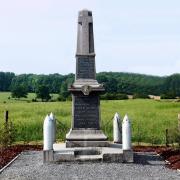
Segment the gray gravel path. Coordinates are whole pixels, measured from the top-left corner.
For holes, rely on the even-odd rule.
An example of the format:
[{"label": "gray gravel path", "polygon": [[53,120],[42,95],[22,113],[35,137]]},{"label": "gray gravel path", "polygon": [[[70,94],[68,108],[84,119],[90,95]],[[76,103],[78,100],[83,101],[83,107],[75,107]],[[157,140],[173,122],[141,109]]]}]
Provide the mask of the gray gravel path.
[{"label": "gray gravel path", "polygon": [[35,152],[31,151],[22,153],[14,163],[4,171],[0,175],[0,179],[4,180],[9,179],[17,180],[26,179],[41,180],[52,179],[54,180],[59,179],[63,180],[78,179],[83,179],[87,180],[92,179],[100,180],[98,179],[109,180],[113,179],[134,180],[180,180],[180,175],[177,171],[168,169],[164,166],[164,162],[158,156],[153,153],[139,153],[135,155],[135,163],[131,164],[111,163],[68,163],[52,164],[48,164],[44,165],[42,162],[42,152]]}]

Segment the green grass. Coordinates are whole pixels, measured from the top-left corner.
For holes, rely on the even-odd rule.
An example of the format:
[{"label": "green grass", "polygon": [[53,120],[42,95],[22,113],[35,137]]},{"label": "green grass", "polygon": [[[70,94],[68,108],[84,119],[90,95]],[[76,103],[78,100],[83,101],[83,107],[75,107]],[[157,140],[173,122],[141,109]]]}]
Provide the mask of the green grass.
[{"label": "green grass", "polygon": [[[132,123],[133,139],[134,143],[139,141],[149,143],[155,143],[160,144],[165,143],[165,129],[172,129],[176,127],[177,127],[177,115],[179,112],[180,107],[180,103],[176,102],[168,102],[149,100],[142,100],[138,99],[136,100],[114,101],[106,101],[102,102],[102,123],[104,124],[108,122],[112,117],[112,116],[116,111],[120,113],[121,117],[125,117],[123,116],[127,113]],[[109,125],[110,124],[106,131],[112,138],[112,124],[110,121]]]},{"label": "green grass", "polygon": [[[135,100],[129,100],[101,101],[101,126],[106,135],[112,140],[112,119],[115,113],[118,112],[122,118],[127,113],[132,123],[132,128],[133,142],[142,141],[140,142],[150,143],[165,144],[165,129],[170,128],[175,128],[177,125],[177,115],[180,111],[180,103],[171,101],[169,102],[164,101],[144,100],[137,99]],[[48,113],[53,112],[58,120],[57,131],[57,138],[63,140],[71,125],[71,101],[63,102],[36,102],[24,101],[24,99],[19,101],[18,100],[6,99],[9,97],[9,93],[0,93],[0,121],[2,124],[4,116],[3,113],[5,110],[9,110],[9,117],[14,123],[17,129],[17,134],[16,141],[31,141],[42,140],[42,134],[43,122],[45,117]],[[29,100],[33,98],[35,94],[30,94],[28,98]]]}]

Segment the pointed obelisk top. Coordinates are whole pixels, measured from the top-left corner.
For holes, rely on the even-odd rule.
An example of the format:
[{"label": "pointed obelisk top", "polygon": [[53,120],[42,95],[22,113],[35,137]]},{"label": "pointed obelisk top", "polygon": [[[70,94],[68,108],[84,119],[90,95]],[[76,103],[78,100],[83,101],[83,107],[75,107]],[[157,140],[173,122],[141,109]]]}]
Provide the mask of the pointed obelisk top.
[{"label": "pointed obelisk top", "polygon": [[81,55],[95,55],[94,48],[94,41],[93,28],[93,24],[92,11],[86,10],[88,9],[84,9],[80,11],[79,10],[78,21],[78,27],[77,44],[77,49],[76,56]]},{"label": "pointed obelisk top", "polygon": [[82,92],[83,94],[88,96],[91,93],[99,92],[104,91],[103,85],[99,84],[96,79],[96,73],[95,58],[94,45],[93,24],[92,12],[88,10],[85,9],[78,12],[78,25],[77,42],[76,63],[76,67],[75,82],[69,87],[69,91],[74,92]]}]

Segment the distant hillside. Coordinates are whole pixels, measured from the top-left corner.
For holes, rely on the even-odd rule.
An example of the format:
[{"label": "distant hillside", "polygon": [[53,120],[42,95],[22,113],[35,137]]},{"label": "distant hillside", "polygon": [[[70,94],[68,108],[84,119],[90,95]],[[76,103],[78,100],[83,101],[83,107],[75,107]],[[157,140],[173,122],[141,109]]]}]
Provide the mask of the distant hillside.
[{"label": "distant hillside", "polygon": [[[137,93],[159,95],[165,93],[172,93],[180,97],[180,74],[174,74],[170,76],[163,77],[148,75],[131,73],[115,72],[99,72],[96,77],[99,83],[103,83],[107,92],[112,93],[118,93],[133,94]],[[70,85],[74,80],[74,74],[63,75],[59,74],[41,75],[31,74],[27,74],[15,75],[14,73],[6,72],[0,72],[0,91],[9,91],[15,86],[22,85],[27,88],[29,92],[35,92],[38,85],[46,85],[49,89],[51,93],[60,93],[66,96],[70,93],[67,90],[68,85]]]},{"label": "distant hillside", "polygon": [[144,84],[145,85],[156,85],[163,84],[165,79],[165,77],[156,76],[150,75],[140,74],[134,73],[118,72],[101,72],[97,74],[97,77],[101,76],[105,76],[110,77],[121,80],[121,81],[125,81],[129,83],[133,82],[138,85]]},{"label": "distant hillside", "polygon": [[162,87],[164,83],[166,78],[157,76],[147,75],[131,73],[113,72],[102,72],[97,74],[97,78],[100,83],[104,83],[106,88],[107,92],[116,92],[130,94],[138,93],[153,94],[159,94],[161,93],[163,88]]}]

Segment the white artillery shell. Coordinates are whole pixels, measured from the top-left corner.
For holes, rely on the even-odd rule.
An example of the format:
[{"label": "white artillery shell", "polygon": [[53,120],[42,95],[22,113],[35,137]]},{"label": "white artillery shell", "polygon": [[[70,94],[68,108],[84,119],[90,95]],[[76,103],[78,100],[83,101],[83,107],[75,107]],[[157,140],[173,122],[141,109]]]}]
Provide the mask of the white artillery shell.
[{"label": "white artillery shell", "polygon": [[46,150],[52,150],[53,148],[53,120],[47,115],[44,121],[43,130],[44,145],[43,149]]},{"label": "white artillery shell", "polygon": [[57,141],[56,140],[56,120],[54,115],[51,111],[49,118],[50,117],[53,122],[53,136],[52,139],[53,137],[53,142]]},{"label": "white artillery shell", "polygon": [[122,144],[123,150],[131,150],[131,124],[129,119],[127,115],[125,115],[125,116],[122,123]]},{"label": "white artillery shell", "polygon": [[122,132],[121,121],[120,117],[118,113],[115,113],[113,121],[113,133],[114,143],[122,143]]}]

